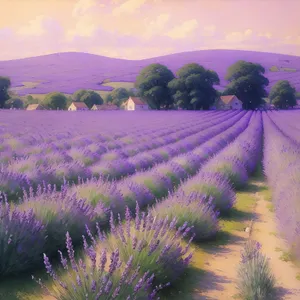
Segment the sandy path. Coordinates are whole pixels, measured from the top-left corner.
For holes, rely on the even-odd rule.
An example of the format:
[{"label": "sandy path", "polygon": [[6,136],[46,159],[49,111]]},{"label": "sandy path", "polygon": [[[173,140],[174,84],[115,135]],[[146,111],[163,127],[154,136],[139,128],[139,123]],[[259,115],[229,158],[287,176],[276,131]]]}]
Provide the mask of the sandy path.
[{"label": "sandy path", "polygon": [[272,233],[277,232],[275,214],[268,209],[268,205],[270,202],[266,201],[258,192],[256,195],[258,199],[256,208],[256,212],[258,219],[254,222],[251,238],[258,241],[262,244],[262,251],[270,260],[271,267],[277,282],[279,294],[278,298],[284,300],[300,300],[300,281],[296,279],[297,273],[299,273],[300,269],[296,268],[291,262],[285,262],[280,259],[282,252],[277,252],[275,248],[286,249],[284,242],[281,238]]},{"label": "sandy path", "polygon": [[245,232],[237,232],[231,243],[225,246],[219,247],[216,249],[211,249],[209,262],[206,263],[204,268],[205,274],[202,278],[193,296],[193,300],[228,300],[232,299],[238,292],[235,284],[236,280],[237,267],[240,260],[240,253],[247,239],[248,234]]}]

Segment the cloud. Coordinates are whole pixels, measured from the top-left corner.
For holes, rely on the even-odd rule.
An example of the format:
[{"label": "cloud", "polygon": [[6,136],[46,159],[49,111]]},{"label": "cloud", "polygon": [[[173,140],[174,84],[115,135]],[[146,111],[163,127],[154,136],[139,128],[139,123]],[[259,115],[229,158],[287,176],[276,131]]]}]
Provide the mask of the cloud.
[{"label": "cloud", "polygon": [[170,15],[168,14],[161,14],[155,19],[149,22],[146,18],[145,22],[147,23],[146,26],[146,30],[143,34],[143,38],[149,39],[155,35],[161,34],[161,33],[164,29],[170,18]]},{"label": "cloud", "polygon": [[83,16],[87,13],[89,12],[96,6],[104,7],[106,5],[99,3],[99,0],[79,0],[75,5],[72,12],[72,16],[75,17]]},{"label": "cloud", "polygon": [[28,36],[26,35],[35,36],[40,36],[45,34],[46,30],[45,25],[46,25],[54,21],[55,22],[53,19],[43,15],[39,15],[41,16],[38,16],[34,19],[29,21],[26,25],[23,25],[17,30],[17,34]]},{"label": "cloud", "polygon": [[89,15],[85,15],[85,16],[80,17],[77,21],[74,27],[66,32],[66,36],[68,41],[72,40],[75,36],[92,37],[97,29],[99,24],[95,23],[95,21],[93,17],[92,19]]},{"label": "cloud", "polygon": [[142,6],[145,4],[146,0],[127,0],[119,6],[114,9],[113,9],[112,13],[115,17],[116,16],[124,14],[131,14],[135,12]]},{"label": "cloud", "polygon": [[216,31],[216,26],[214,25],[208,25],[210,26],[205,26],[203,27],[201,35],[204,36],[214,36]]},{"label": "cloud", "polygon": [[259,33],[258,36],[261,37],[265,37],[269,39],[271,39],[272,35],[271,33],[267,32],[263,33]]},{"label": "cloud", "polygon": [[192,19],[182,23],[181,25],[176,26],[172,29],[165,34],[173,39],[183,39],[193,32],[198,27],[198,23],[196,19]]},{"label": "cloud", "polygon": [[225,40],[228,42],[234,42],[232,43],[238,42],[242,42],[247,40],[250,39],[253,33],[251,29],[248,29],[243,32],[232,32],[228,34],[225,36]]}]

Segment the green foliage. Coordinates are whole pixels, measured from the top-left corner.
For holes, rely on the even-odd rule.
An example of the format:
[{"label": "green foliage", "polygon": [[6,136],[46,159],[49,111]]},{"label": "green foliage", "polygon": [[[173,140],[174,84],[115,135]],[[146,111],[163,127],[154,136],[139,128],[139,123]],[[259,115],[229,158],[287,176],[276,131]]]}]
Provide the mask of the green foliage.
[{"label": "green foliage", "polygon": [[262,75],[265,73],[265,69],[259,64],[257,64],[240,60],[228,68],[225,78],[229,83],[227,87],[223,93],[223,95],[235,95],[242,101],[244,109],[254,109],[258,107],[263,104],[263,100],[267,95],[265,88],[269,84],[269,80]]},{"label": "green foliage", "polygon": [[4,108],[5,104],[5,103],[9,98],[8,89],[10,88],[11,84],[11,82],[9,78],[8,77],[4,77],[0,76],[0,108]]},{"label": "green foliage", "polygon": [[84,102],[88,107],[88,108],[92,108],[92,106],[96,104],[96,105],[100,105],[104,102],[101,96],[97,93],[93,91],[87,91],[80,99],[80,101]]},{"label": "green foliage", "polygon": [[42,102],[42,105],[46,108],[54,110],[60,109],[61,110],[66,109],[67,99],[65,95],[61,93],[57,92],[53,92],[47,94]]},{"label": "green foliage", "polygon": [[296,95],[295,97],[296,92],[295,88],[291,86],[289,82],[286,80],[280,80],[273,86],[270,92],[269,97],[271,101],[271,103],[275,105],[274,106],[278,108],[283,109],[295,106],[297,104],[296,99]]},{"label": "green foliage", "polygon": [[20,98],[14,98],[16,97],[12,98],[11,98],[6,102],[5,107],[10,108],[22,109],[24,107],[24,103],[23,102]]},{"label": "green foliage", "polygon": [[149,106],[154,109],[167,109],[171,108],[173,104],[173,100],[171,96],[169,91],[168,84],[174,78],[174,74],[165,66],[160,64],[152,64],[142,69],[142,70],[136,79],[135,86],[138,90],[139,95],[146,100]]},{"label": "green foliage", "polygon": [[242,253],[242,259],[238,271],[238,280],[237,285],[240,292],[240,295],[243,300],[254,300],[252,299],[263,300],[274,299],[275,291],[275,279],[271,271],[267,257],[260,252],[260,245],[253,241],[248,241]]},{"label": "green foliage", "polygon": [[72,98],[77,102],[83,102],[89,107],[87,108],[92,108],[93,105],[100,105],[104,102],[101,96],[97,93],[93,91],[88,90],[80,89],[73,94]]},{"label": "green foliage", "polygon": [[73,93],[72,98],[73,98],[75,102],[79,102],[81,101],[81,97],[86,93],[88,92],[88,91],[84,89],[80,89]]},{"label": "green foliage", "polygon": [[269,70],[272,72],[279,72],[280,71],[277,66],[272,66]]},{"label": "green foliage", "polygon": [[108,94],[105,100],[106,103],[111,103],[116,105],[119,107],[130,97],[128,96],[133,96],[133,92],[130,91],[124,88],[117,88]]},{"label": "green foliage", "polygon": [[177,73],[177,78],[174,78],[168,85],[169,88],[173,96],[173,98],[177,106],[186,109],[192,109],[197,110],[202,109],[207,110],[214,103],[216,98],[218,94],[213,86],[220,83],[219,78],[216,72],[208,70],[201,66],[195,63],[184,65]]}]

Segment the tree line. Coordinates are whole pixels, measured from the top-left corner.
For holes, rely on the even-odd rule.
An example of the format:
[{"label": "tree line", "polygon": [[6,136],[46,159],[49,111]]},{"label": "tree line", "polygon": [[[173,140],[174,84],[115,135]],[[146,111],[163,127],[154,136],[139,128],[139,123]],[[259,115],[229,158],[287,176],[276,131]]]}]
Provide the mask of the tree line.
[{"label": "tree line", "polygon": [[27,105],[36,103],[40,103],[46,108],[55,110],[57,109],[64,110],[74,101],[83,102],[90,108],[95,104],[100,105],[104,103],[111,103],[121,107],[129,96],[139,96],[146,101],[149,106],[153,109],[166,109],[207,110],[214,105],[221,95],[235,95],[242,101],[243,109],[255,109],[265,104],[265,98],[269,97],[271,103],[276,107],[283,109],[297,105],[296,97],[300,96],[287,80],[279,80],[272,88],[268,96],[266,88],[269,84],[269,80],[264,75],[266,70],[259,64],[239,60],[228,68],[225,78],[228,82],[225,90],[221,92],[215,88],[221,83],[218,75],[215,71],[207,69],[200,65],[195,63],[186,64],[174,74],[170,69],[161,64],[152,64],[142,69],[136,79],[135,86],[137,92],[123,88],[116,88],[103,99],[99,94],[94,91],[82,89],[76,91],[73,95],[68,97],[61,93],[55,92],[47,94],[41,102],[29,95],[25,102],[18,98],[10,96],[9,89],[11,85],[10,79],[6,77],[0,77],[0,108],[22,108]]}]

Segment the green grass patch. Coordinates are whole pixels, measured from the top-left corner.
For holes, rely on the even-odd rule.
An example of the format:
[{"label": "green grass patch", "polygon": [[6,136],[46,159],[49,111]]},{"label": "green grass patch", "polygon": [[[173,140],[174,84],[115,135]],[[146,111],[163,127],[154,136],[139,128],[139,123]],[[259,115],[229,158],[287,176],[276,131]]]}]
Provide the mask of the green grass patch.
[{"label": "green grass patch", "polygon": [[296,279],[300,281],[300,273],[297,273],[296,278]]},{"label": "green grass patch", "polygon": [[116,88],[123,88],[130,89],[134,88],[134,82],[106,82],[105,84],[105,82],[101,85],[105,86],[109,86],[115,89]]},{"label": "green grass patch", "polygon": [[275,210],[275,208],[273,204],[271,203],[267,205],[268,209],[270,212],[274,212]]},{"label": "green grass patch", "polygon": [[280,260],[284,261],[285,262],[289,262],[293,261],[293,257],[291,253],[289,252],[285,252],[284,250],[281,256],[280,255]]},{"label": "green grass patch", "polygon": [[276,72],[280,71],[278,67],[276,66],[272,66],[269,70],[272,72]]},{"label": "green grass patch", "polygon": [[280,71],[291,72],[297,72],[297,69],[293,68],[289,68],[285,67],[280,69],[282,70]]},{"label": "green grass patch", "polygon": [[270,232],[269,234],[277,237],[278,235],[278,233],[276,232]]}]

